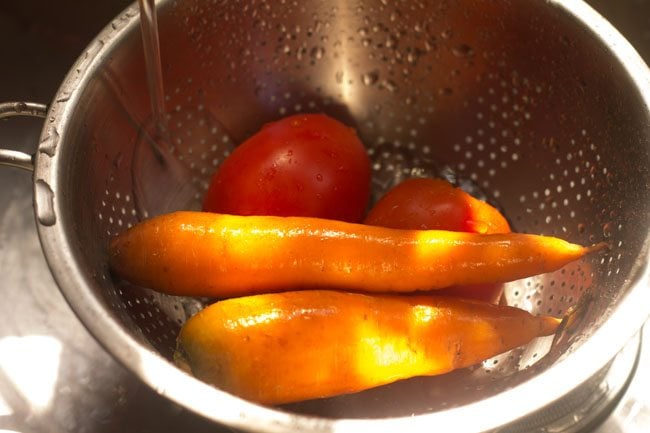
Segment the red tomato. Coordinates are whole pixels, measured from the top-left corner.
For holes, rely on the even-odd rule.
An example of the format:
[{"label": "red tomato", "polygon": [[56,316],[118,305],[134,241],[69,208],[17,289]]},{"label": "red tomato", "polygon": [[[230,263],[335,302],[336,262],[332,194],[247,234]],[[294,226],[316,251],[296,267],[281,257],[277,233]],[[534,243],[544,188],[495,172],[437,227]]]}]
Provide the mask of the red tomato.
[{"label": "red tomato", "polygon": [[[431,229],[483,233],[509,233],[510,229],[508,222],[497,209],[441,179],[413,178],[404,181],[386,193],[370,211],[363,223],[401,229]],[[501,284],[486,284],[471,286],[461,286],[435,291],[440,294],[471,298],[496,303],[500,298],[503,288]]]},{"label": "red tomato", "polygon": [[362,220],[369,199],[370,179],[370,163],[366,150],[353,129],[325,115],[319,114],[302,114],[292,116],[267,124],[258,132],[235,149],[214,174],[203,204],[204,211],[245,215],[308,216],[358,222]]},{"label": "red tomato", "polygon": [[486,203],[455,187],[443,179],[415,178],[405,180],[386,193],[375,205],[371,210],[365,220],[366,224],[405,229],[433,229],[481,233],[505,233],[510,232],[509,224],[497,209]]}]

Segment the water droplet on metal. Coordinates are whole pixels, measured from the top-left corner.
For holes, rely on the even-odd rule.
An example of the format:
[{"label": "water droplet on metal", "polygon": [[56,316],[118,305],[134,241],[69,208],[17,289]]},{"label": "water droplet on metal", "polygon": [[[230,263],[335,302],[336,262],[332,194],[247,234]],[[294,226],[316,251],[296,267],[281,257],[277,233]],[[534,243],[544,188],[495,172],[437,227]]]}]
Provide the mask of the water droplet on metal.
[{"label": "water droplet on metal", "polygon": [[451,38],[453,36],[453,32],[451,29],[447,29],[441,32],[441,36],[442,38],[447,40]]},{"label": "water droplet on metal", "polygon": [[424,45],[425,51],[433,51],[437,49],[437,42],[434,36],[429,38],[424,41]]},{"label": "water droplet on metal", "polygon": [[35,193],[34,202],[36,216],[39,223],[45,226],[53,226],[56,222],[56,215],[54,211],[54,193],[48,184],[43,179],[38,179],[35,183]]},{"label": "water droplet on metal", "polygon": [[578,226],[578,232],[580,233],[584,233],[586,229],[586,225],[583,223],[579,223]]},{"label": "water droplet on metal", "polygon": [[39,146],[39,151],[46,154],[51,157],[55,155],[59,139],[59,134],[55,127],[50,127],[47,135],[41,142]]},{"label": "water droplet on metal", "polygon": [[602,228],[603,230],[603,236],[606,238],[610,238],[612,234],[613,227],[613,223],[611,222],[607,222],[609,223],[605,223]]},{"label": "water droplet on metal", "polygon": [[77,63],[76,67],[76,71],[80,77],[84,71],[85,71],[92,61],[96,56],[102,49],[104,45],[104,41],[100,40],[95,40]]},{"label": "water droplet on metal", "polygon": [[418,62],[419,59],[422,54],[422,52],[420,49],[408,52],[407,57],[407,62],[414,65]]},{"label": "water droplet on metal", "polygon": [[363,73],[361,77],[363,84],[369,86],[374,84],[378,81],[379,77],[379,72],[377,71],[369,71],[371,72]]},{"label": "water droplet on metal", "polygon": [[62,91],[58,97],[56,98],[56,102],[59,103],[67,102],[71,97],[74,89],[67,89],[63,91]]},{"label": "water droplet on metal", "polygon": [[385,45],[388,48],[396,48],[398,43],[398,39],[391,35],[390,35],[386,38]]},{"label": "water droplet on metal", "polygon": [[387,80],[382,83],[384,88],[385,88],[391,92],[394,92],[398,90],[398,87],[396,83],[391,80]]},{"label": "water droplet on metal", "polygon": [[297,48],[296,51],[296,57],[299,61],[300,60],[305,56],[307,52],[307,48],[304,46]]},{"label": "water droplet on metal", "polygon": [[452,52],[455,56],[460,57],[471,57],[473,54],[473,50],[469,45],[465,44],[461,44],[452,48]]},{"label": "water droplet on metal", "polygon": [[310,53],[310,54],[313,59],[320,60],[323,56],[325,52],[325,50],[323,47],[317,46],[315,47],[313,47]]}]

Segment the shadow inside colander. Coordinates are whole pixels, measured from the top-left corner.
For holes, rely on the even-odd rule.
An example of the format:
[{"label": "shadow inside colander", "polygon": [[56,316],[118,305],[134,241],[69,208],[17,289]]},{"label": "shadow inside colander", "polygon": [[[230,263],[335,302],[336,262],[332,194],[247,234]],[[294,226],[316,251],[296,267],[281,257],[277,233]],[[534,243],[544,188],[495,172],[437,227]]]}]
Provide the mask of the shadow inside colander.
[{"label": "shadow inside colander", "polygon": [[[335,418],[345,417],[356,418],[375,418],[408,416],[424,414],[460,406],[488,397],[514,386],[527,378],[533,377],[546,366],[546,362],[542,362],[515,374],[504,374],[495,366],[493,373],[486,373],[487,369],[480,365],[471,368],[454,371],[443,375],[428,377],[418,377],[397,382],[357,393],[281,406],[280,409],[291,412]],[[516,358],[520,351],[516,350],[507,355],[512,359]]]}]

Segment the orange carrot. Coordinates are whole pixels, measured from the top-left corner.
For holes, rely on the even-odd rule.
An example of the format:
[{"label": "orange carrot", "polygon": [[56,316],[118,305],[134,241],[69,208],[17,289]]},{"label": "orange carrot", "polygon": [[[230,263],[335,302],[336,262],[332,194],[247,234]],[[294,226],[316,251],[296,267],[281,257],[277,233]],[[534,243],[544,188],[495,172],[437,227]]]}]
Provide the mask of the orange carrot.
[{"label": "orange carrot", "polygon": [[[434,229],[486,234],[511,232],[508,221],[499,210],[488,203],[478,199],[443,179],[437,178],[408,178],[386,192],[372,208],[363,223],[367,224],[398,229]],[[500,283],[485,284],[455,286],[439,290],[441,291],[437,294],[483,300],[497,304],[502,296],[504,285]]]},{"label": "orange carrot", "polygon": [[194,212],[178,212],[153,218],[136,225],[114,239],[109,248],[110,264],[117,275],[134,283],[166,293],[176,295],[225,297],[297,289],[334,288],[370,292],[409,292],[442,288],[447,286],[509,281],[557,269],[593,250],[555,238],[523,234],[478,234],[431,230],[402,230],[305,217],[239,216]]},{"label": "orange carrot", "polygon": [[375,295],[316,290],[259,295],[230,299],[211,305],[187,321],[179,334],[177,360],[199,379],[244,398],[266,404],[279,404],[355,392],[415,376],[440,374],[473,365],[498,354],[527,343],[536,337],[553,334],[560,321],[552,317],[537,317],[517,308],[461,299],[435,296]]}]

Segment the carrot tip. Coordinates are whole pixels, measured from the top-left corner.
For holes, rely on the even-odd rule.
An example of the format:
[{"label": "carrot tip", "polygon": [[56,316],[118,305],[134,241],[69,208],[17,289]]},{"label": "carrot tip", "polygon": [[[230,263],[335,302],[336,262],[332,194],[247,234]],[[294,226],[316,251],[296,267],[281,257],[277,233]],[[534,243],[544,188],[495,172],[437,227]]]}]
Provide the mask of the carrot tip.
[{"label": "carrot tip", "polygon": [[541,335],[550,335],[555,333],[560,327],[564,319],[550,316],[543,316],[542,321],[542,328]]}]

